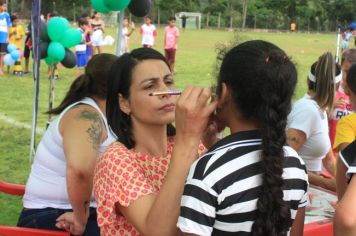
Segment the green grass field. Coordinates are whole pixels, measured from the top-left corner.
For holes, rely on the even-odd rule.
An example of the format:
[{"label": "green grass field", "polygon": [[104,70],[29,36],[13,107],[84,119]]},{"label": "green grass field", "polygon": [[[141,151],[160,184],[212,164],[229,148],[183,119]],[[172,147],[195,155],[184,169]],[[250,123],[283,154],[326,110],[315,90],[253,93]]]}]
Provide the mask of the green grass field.
[{"label": "green grass field", "polygon": [[[305,94],[306,86],[306,76],[310,66],[323,52],[328,51],[335,53],[336,35],[332,34],[322,34],[258,33],[218,31],[214,30],[188,30],[180,35],[176,64],[177,73],[175,79],[178,88],[182,89],[188,85],[210,86],[214,84],[216,45],[232,41],[237,38],[241,40],[261,39],[272,42],[284,49],[296,64],[298,69],[298,88],[295,95],[295,100]],[[32,74],[19,77],[8,75],[0,77],[0,179],[15,183],[25,184],[30,170],[29,155],[30,136],[31,130],[11,124],[4,119],[11,119],[31,125],[32,116],[33,94],[34,84]],[[15,225],[22,206],[21,198],[0,194],[0,224]],[[41,69],[38,126],[42,128],[46,127],[47,117],[44,113],[48,108],[49,84],[47,67],[43,62]],[[60,68],[59,73],[60,79],[56,81],[55,100],[55,105],[59,104],[72,81],[75,79],[75,69]],[[130,39],[130,48],[140,47],[140,35],[135,31]],[[157,49],[162,52],[163,46],[163,31],[159,29]],[[105,52],[114,53],[114,47],[104,47]],[[108,29],[107,33],[113,36],[117,33],[115,29]],[[42,136],[37,135],[37,142]]]}]

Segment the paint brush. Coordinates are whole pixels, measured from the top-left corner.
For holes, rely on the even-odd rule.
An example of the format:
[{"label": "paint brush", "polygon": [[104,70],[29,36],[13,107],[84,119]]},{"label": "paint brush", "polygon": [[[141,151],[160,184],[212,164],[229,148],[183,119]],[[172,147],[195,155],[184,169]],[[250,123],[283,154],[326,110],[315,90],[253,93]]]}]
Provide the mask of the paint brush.
[{"label": "paint brush", "polygon": [[168,90],[170,91],[160,92],[153,92],[149,94],[149,96],[153,96],[168,95],[179,95],[183,92],[176,90]]}]

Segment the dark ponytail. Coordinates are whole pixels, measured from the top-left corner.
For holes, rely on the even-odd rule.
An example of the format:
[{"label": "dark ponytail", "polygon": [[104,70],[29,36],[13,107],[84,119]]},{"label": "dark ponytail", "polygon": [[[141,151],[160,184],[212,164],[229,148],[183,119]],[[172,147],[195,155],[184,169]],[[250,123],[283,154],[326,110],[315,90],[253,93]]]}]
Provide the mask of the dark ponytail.
[{"label": "dark ponytail", "polygon": [[71,85],[70,88],[65,97],[59,106],[47,112],[49,114],[60,114],[65,108],[74,103],[81,100],[86,97],[96,97],[102,99],[106,99],[107,91],[107,82],[108,80],[110,67],[117,58],[115,55],[104,53],[98,54],[92,57],[85,69],[85,73],[76,78]]},{"label": "dark ponytail", "polygon": [[289,204],[283,200],[283,193],[284,181],[282,177],[283,169],[285,158],[283,147],[286,142],[286,137],[285,130],[287,121],[287,117],[291,108],[291,101],[297,80],[297,74],[295,66],[281,49],[274,45],[264,41],[257,40],[243,43],[230,50],[223,59],[219,75],[218,92],[221,91],[221,84],[224,83],[231,89],[233,100],[237,110],[242,114],[244,119],[255,121],[260,128],[262,139],[262,146],[260,167],[263,173],[262,182],[262,190],[258,200],[255,221],[252,227],[252,235],[257,236],[279,236],[286,235],[292,224]]},{"label": "dark ponytail", "polygon": [[[149,48],[139,48],[134,50],[130,53],[126,53],[119,57],[112,66],[110,73],[110,78],[108,84],[108,92],[106,104],[106,114],[109,125],[118,138],[118,141],[124,144],[129,150],[135,146],[135,139],[133,135],[131,119],[130,114],[127,114],[122,111],[119,106],[119,95],[126,99],[130,98],[130,89],[132,81],[132,72],[138,63],[144,60],[153,59],[164,61],[169,69],[169,64],[164,56],[156,50]],[[170,136],[175,135],[175,129],[172,124],[168,124],[167,129],[167,135]]]}]

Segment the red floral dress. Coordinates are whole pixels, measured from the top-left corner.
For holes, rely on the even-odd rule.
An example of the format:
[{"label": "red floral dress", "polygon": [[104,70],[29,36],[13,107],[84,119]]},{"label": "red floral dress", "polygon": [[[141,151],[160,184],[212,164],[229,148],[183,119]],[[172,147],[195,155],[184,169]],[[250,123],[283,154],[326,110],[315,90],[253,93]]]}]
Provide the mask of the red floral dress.
[{"label": "red floral dress", "polygon": [[[151,194],[157,193],[162,185],[169,166],[171,155],[173,150],[174,138],[169,136],[168,140],[167,155],[163,157],[153,157],[133,149],[127,149],[124,145],[119,142],[115,142],[107,148],[102,157],[99,158],[96,166],[94,178],[94,192],[97,205],[97,220],[103,236],[109,235],[132,236],[137,236],[141,234],[128,222],[124,216],[115,212],[115,203],[119,203],[122,206],[127,207],[139,198]],[[205,150],[204,145],[199,145],[199,157]]]}]

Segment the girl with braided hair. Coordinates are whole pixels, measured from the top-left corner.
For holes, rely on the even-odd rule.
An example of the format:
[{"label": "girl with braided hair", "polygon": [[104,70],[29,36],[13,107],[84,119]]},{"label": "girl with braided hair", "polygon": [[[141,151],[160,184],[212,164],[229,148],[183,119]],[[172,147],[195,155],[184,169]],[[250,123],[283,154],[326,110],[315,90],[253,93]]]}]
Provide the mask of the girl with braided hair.
[{"label": "girl with braided hair", "polygon": [[181,202],[181,211],[177,226],[186,235],[229,235],[280,236],[289,234],[294,236],[303,234],[303,229],[308,182],[304,162],[292,148],[286,146],[286,136],[285,131],[287,120],[291,105],[291,100],[297,80],[297,73],[294,65],[280,48],[268,42],[257,40],[243,43],[232,48],[223,58],[217,83],[217,106],[215,117],[218,127],[227,126],[232,134],[219,141],[202,157],[193,163],[188,176]]}]

